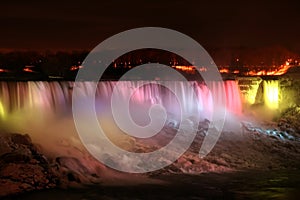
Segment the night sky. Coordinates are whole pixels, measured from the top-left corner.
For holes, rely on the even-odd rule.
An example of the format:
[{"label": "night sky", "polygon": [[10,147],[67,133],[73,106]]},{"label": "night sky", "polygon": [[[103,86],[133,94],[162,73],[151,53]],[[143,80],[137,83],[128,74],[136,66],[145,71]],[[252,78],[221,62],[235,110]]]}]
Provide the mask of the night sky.
[{"label": "night sky", "polygon": [[299,34],[300,30],[300,4],[298,0],[272,1],[213,1],[200,1],[156,0],[146,1],[140,0],[76,1],[35,1],[31,0],[21,1],[10,0],[12,1],[0,1],[0,21],[1,27],[0,48],[2,50],[90,50],[103,40],[112,35],[128,29],[146,26],[156,26],[174,29],[192,37],[205,47],[209,48],[256,47],[262,47],[278,45],[300,54]]}]

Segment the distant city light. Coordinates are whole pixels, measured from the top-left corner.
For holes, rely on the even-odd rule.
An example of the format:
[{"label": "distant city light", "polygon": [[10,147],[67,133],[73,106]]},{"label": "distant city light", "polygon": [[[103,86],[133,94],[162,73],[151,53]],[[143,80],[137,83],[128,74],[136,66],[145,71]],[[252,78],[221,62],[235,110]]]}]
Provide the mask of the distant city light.
[{"label": "distant city light", "polygon": [[70,69],[70,71],[74,71],[82,68],[84,67],[81,65],[79,66],[72,66]]},{"label": "distant city light", "polygon": [[27,67],[23,69],[23,71],[28,72],[35,72],[33,70],[28,67]]}]

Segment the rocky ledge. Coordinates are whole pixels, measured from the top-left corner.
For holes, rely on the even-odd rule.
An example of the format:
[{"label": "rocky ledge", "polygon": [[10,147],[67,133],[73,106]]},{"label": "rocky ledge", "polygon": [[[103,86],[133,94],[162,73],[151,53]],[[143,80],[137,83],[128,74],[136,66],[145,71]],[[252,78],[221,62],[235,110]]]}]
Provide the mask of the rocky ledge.
[{"label": "rocky ledge", "polygon": [[36,190],[58,187],[64,187],[76,184],[80,184],[85,182],[90,183],[97,182],[99,178],[89,169],[82,165],[78,159],[74,157],[57,157],[53,159],[47,158],[41,153],[42,149],[37,145],[33,144],[29,135],[13,134],[1,134],[0,135],[0,197],[3,196],[11,195],[29,191]]},{"label": "rocky ledge", "polygon": [[37,146],[33,145],[32,141],[28,135],[12,134],[1,134],[0,137],[0,195],[2,196],[10,194],[18,193],[24,191],[28,191],[37,189],[50,188],[54,187],[58,184],[58,180],[57,176],[53,172],[46,157],[41,154]]},{"label": "rocky ledge", "polygon": [[[175,162],[166,168],[153,172],[139,176],[131,174],[121,173],[108,168],[96,160],[84,149],[79,147],[79,141],[63,141],[56,145],[52,154],[46,151],[40,146],[33,143],[29,135],[13,134],[6,134],[0,133],[0,197],[36,190],[59,187],[59,188],[80,187],[93,184],[121,184],[125,185],[132,180],[141,178],[149,182],[149,178],[154,179],[163,175],[186,174],[197,174],[215,172],[219,173],[232,171],[253,169],[262,170],[299,170],[300,163],[299,156],[300,140],[283,140],[278,137],[274,137],[258,132],[249,131],[244,133],[223,132],[212,152],[204,158],[200,159],[198,153],[203,140],[203,136],[198,135],[188,151]],[[150,152],[157,149],[155,143],[146,144],[135,141],[133,152]],[[161,137],[166,136],[168,131],[173,131],[165,128]],[[127,157],[121,157],[125,164],[130,164]],[[159,142],[163,139],[159,137]]]}]

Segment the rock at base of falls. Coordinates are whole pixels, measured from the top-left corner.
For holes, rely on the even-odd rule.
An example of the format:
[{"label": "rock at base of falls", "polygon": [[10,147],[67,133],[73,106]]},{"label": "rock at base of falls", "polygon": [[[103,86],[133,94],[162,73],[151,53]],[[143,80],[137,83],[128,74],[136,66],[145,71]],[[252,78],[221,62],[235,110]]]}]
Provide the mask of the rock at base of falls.
[{"label": "rock at base of falls", "polygon": [[89,183],[95,183],[99,182],[99,177],[91,170],[84,165],[76,157],[58,157],[52,160],[47,158],[41,153],[42,151],[38,145],[33,144],[29,135],[13,134],[1,134],[0,135],[0,196],[14,195],[20,193],[34,190],[38,190],[50,188],[75,186],[80,184]]},{"label": "rock at base of falls", "polygon": [[[106,167],[95,159],[85,150],[78,147],[78,142],[72,140],[68,140],[58,143],[53,150],[58,150],[51,154],[32,142],[28,135],[12,134],[0,134],[0,196],[13,195],[24,192],[57,187],[61,188],[80,187],[94,184],[105,185],[126,185],[143,181],[149,183],[150,180],[156,180],[165,175],[188,174],[197,174],[214,172],[219,173],[240,170],[248,170],[257,169],[261,170],[292,169],[299,169],[300,165],[299,156],[299,152],[300,142],[292,140],[281,140],[262,134],[255,134],[251,132],[243,134],[240,132],[222,132],[220,138],[212,151],[204,158],[199,158],[199,150],[205,136],[198,134],[190,147],[183,155],[170,165],[160,170],[140,175],[122,173]],[[133,152],[142,153],[151,152],[161,147],[163,141],[168,140],[177,131],[170,128],[166,128],[161,135],[156,136],[158,140],[143,142],[138,139],[134,145]]]},{"label": "rock at base of falls", "polygon": [[58,183],[58,178],[52,170],[51,166],[45,156],[39,152],[38,147],[32,143],[31,139],[28,135],[12,134],[0,134],[0,196],[18,193],[28,191],[39,189],[50,188],[55,187]]}]

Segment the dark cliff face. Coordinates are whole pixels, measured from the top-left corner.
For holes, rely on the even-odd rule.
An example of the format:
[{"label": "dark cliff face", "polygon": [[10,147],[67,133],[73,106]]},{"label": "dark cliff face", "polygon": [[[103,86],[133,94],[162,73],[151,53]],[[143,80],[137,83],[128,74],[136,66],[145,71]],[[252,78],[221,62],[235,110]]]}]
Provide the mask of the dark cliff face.
[{"label": "dark cliff face", "polygon": [[300,78],[300,66],[296,66],[291,68],[287,71],[287,73],[283,75],[283,77],[292,79],[297,80],[299,80]]},{"label": "dark cliff face", "polygon": [[282,79],[280,82],[280,94],[279,98],[280,102],[280,111],[283,112],[291,108],[296,107],[300,105],[300,89],[299,91],[300,85],[300,75],[299,73],[299,78],[290,78]]}]

